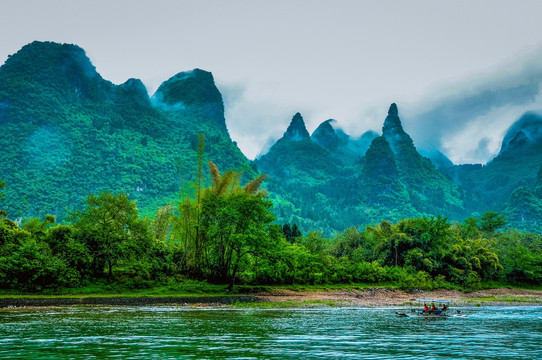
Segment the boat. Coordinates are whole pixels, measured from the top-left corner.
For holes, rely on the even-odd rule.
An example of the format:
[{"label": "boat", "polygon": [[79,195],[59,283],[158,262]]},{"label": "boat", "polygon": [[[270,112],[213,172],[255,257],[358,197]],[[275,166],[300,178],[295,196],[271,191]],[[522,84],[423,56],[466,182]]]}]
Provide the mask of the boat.
[{"label": "boat", "polygon": [[401,317],[433,318],[440,318],[459,317],[463,318],[467,316],[457,309],[455,313],[449,309],[449,305],[452,301],[448,300],[436,299],[411,299],[411,301],[414,301],[420,304],[418,307],[410,309],[410,312],[403,312],[397,311],[396,314]]}]

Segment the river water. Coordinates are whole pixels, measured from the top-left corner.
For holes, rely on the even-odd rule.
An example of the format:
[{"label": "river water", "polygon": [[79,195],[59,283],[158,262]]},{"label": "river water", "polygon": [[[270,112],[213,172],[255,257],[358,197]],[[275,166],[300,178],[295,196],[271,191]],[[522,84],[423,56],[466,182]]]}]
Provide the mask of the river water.
[{"label": "river water", "polygon": [[49,359],[87,359],[91,358],[156,359],[374,359],[542,359],[542,307],[485,307],[461,308],[468,318],[428,319],[396,317],[397,308],[242,309],[171,307],[67,307],[50,309],[9,309],[0,311],[0,358]]}]

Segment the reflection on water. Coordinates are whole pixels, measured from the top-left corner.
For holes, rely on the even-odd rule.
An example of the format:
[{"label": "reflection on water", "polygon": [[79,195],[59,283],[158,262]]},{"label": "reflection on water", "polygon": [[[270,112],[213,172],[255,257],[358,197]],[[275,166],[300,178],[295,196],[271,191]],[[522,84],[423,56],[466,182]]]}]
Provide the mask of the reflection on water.
[{"label": "reflection on water", "polygon": [[341,359],[352,358],[379,359],[542,359],[542,307],[487,307],[462,309],[469,317],[440,319],[400,318],[393,315],[397,309],[324,308],[310,309],[241,309],[200,309],[168,307],[124,307],[120,308],[87,307],[38,310],[0,310],[0,358],[93,358],[116,357],[124,359],[146,358],[245,359],[264,358],[268,359],[301,358]]}]

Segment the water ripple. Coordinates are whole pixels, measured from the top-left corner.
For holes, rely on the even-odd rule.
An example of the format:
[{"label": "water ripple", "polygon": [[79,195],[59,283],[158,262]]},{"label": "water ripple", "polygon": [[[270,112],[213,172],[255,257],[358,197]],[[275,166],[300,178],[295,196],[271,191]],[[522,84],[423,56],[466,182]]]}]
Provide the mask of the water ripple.
[{"label": "water ripple", "polygon": [[427,319],[394,317],[395,309],[326,308],[310,309],[200,309],[169,307],[133,307],[111,308],[92,307],[45,310],[25,310],[7,311],[0,314],[0,358],[61,358],[84,359],[90,358],[157,359],[182,358],[213,359],[299,359],[493,359],[542,359],[542,307],[503,307],[469,308],[462,311],[469,314],[468,318]]}]

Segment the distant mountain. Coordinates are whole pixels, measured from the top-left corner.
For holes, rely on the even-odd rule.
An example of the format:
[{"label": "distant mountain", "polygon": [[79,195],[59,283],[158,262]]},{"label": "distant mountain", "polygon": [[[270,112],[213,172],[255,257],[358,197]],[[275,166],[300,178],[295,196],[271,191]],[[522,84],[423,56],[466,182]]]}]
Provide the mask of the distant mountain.
[{"label": "distant mountain", "polygon": [[341,130],[333,128],[333,124],[337,121],[330,119],[321,123],[311,136],[311,139],[317,144],[331,152],[343,162],[351,165],[362,160],[361,159],[369,147],[374,138],[375,138],[379,135],[373,131],[368,131],[366,132],[358,138],[352,138]]},{"label": "distant mountain", "polygon": [[536,196],[528,187],[518,187],[511,195],[504,207],[503,212],[506,214],[507,220],[512,226],[521,230],[542,233],[542,198]]},{"label": "distant mountain", "polygon": [[331,124],[335,120],[331,119],[321,123],[313,133],[311,136],[311,138],[315,143],[328,150],[336,150],[340,145],[349,139],[345,137],[340,138]]},{"label": "distant mountain", "polygon": [[493,211],[504,211],[503,207],[513,192],[520,187],[531,189],[536,185],[538,168],[542,165],[542,117],[531,113],[527,113],[514,123],[508,130],[503,140],[499,154],[484,166],[479,165],[469,166],[456,166],[446,171],[461,187],[469,189],[473,194],[474,211],[485,211],[489,209]]},{"label": "distant mountain", "polygon": [[443,213],[452,218],[457,218],[466,215],[465,192],[448,177],[436,169],[430,160],[419,154],[411,138],[404,130],[400,121],[396,104],[391,104],[382,129],[383,136],[388,142],[396,158],[401,181],[408,189],[411,203],[419,212],[429,214],[439,214]]},{"label": "distant mountain", "polygon": [[82,205],[81,200],[90,192],[106,189],[118,192],[125,192],[138,201],[138,205],[149,212],[175,198],[179,190],[193,178],[196,167],[196,152],[199,132],[205,134],[206,156],[216,162],[220,169],[248,167],[249,163],[230,138],[225,125],[223,100],[210,73],[198,69],[176,75],[162,84],[151,99],[140,80],[132,79],[121,85],[115,85],[100,76],[82,49],[74,45],[45,42],[33,42],[10,57],[0,69],[0,145],[3,160],[0,169],[0,178],[6,182],[6,200],[3,205],[11,217],[40,216],[50,212],[62,220],[70,209],[79,209]]},{"label": "distant mountain", "polygon": [[535,184],[536,170],[542,163],[541,133],[542,125],[541,118],[534,114],[527,114],[512,126],[505,137],[500,154],[485,166],[479,164],[455,166],[444,154],[437,151],[426,153],[427,157],[420,155],[411,138],[403,129],[396,104],[391,104],[382,128],[382,136],[370,132],[363,136],[368,147],[353,146],[357,140],[353,140],[345,133],[333,127],[334,120],[323,121],[309,139],[300,115],[296,114],[284,136],[265,154],[256,161],[260,170],[272,175],[268,188],[277,207],[279,222],[297,222],[303,230],[319,229],[329,233],[346,227],[375,223],[383,219],[398,220],[402,218],[427,215],[441,215],[460,221],[469,216],[489,211],[504,212],[508,217],[511,225],[527,230],[541,231],[542,216],[539,212],[542,181]]},{"label": "distant mountain", "polygon": [[255,161],[259,170],[271,176],[267,181],[267,188],[275,205],[275,212],[280,223],[296,223],[306,229],[310,228],[331,230],[342,226],[336,223],[331,211],[338,205],[334,200],[342,201],[339,194],[344,190],[339,184],[354,174],[353,170],[345,166],[334,154],[311,139],[307,130],[301,114],[296,113],[282,138],[273,145],[268,152]]},{"label": "distant mountain", "polygon": [[536,151],[542,143],[542,118],[540,115],[533,113],[526,113],[509,128],[503,140],[500,152],[498,156],[512,156],[517,154],[521,156],[528,152]]},{"label": "distant mountain", "polygon": [[542,233],[542,116],[531,113],[524,114],[506,133],[499,154],[487,164],[455,165],[442,153],[433,151],[421,154],[402,126],[397,105],[391,104],[380,135],[370,130],[356,139],[339,129],[333,119],[323,121],[311,135],[307,130],[302,115],[296,112],[282,137],[252,163],[247,160],[229,136],[225,121],[223,100],[211,73],[199,69],[178,73],[163,83],[151,97],[139,79],[130,79],[120,85],[115,85],[101,77],[82,49],[74,45],[35,41],[8,58],[0,70],[0,179],[7,183],[3,205],[11,218],[54,214],[60,219],[82,206],[82,199],[89,193],[104,189],[128,193],[146,214],[188,192],[197,167],[198,134],[205,134],[205,158],[214,161],[220,170],[243,169],[249,178],[259,171],[271,175],[264,185],[268,191],[278,223],[296,223],[303,231],[318,230],[327,235],[350,227],[378,223],[383,219],[394,221],[409,217],[441,215],[457,221],[489,211],[504,212],[511,226]]},{"label": "distant mountain", "polygon": [[[300,115],[296,114],[284,136],[268,152],[256,161],[260,170],[271,175],[268,187],[278,209],[279,222],[297,222],[305,230],[316,228],[329,232],[350,226],[355,226],[379,222],[383,219],[398,220],[405,217],[444,213],[451,217],[459,219],[468,214],[465,208],[465,196],[463,190],[450,179],[435,168],[429,159],[422,157],[417,151],[409,135],[403,130],[396,105],[392,104],[383,127],[383,135],[379,136],[373,132],[368,132],[359,139],[352,139],[342,131],[335,130],[332,125],[333,120],[324,121],[308,139],[304,124],[300,123]],[[292,137],[292,128],[296,129],[295,133],[304,135]]]}]

